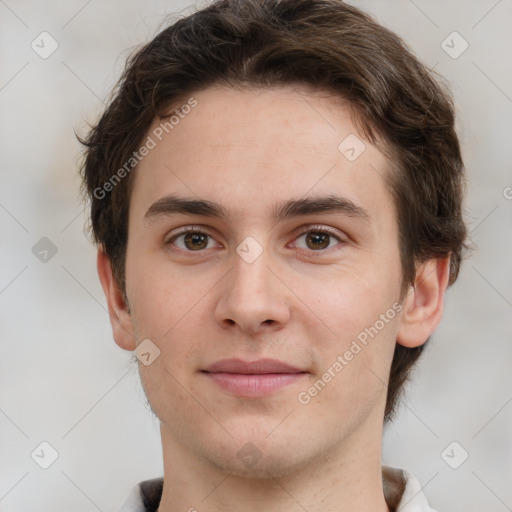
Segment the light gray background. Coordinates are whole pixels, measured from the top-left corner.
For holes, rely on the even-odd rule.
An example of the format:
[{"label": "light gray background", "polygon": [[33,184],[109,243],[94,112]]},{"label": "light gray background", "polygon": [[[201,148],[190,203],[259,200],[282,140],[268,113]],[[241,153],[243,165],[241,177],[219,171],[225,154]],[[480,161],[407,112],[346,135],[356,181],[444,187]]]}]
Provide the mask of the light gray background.
[{"label": "light gray background", "polygon": [[[88,121],[94,122],[120,73],[128,51],[156,34],[166,14],[189,11],[190,1],[56,1],[0,0],[0,231],[1,235],[0,298],[0,511],[111,511],[122,502],[136,482],[163,474],[158,425],[149,411],[130,355],[113,344],[105,302],[95,270],[95,250],[84,235],[85,216],[78,189],[77,165],[81,151],[73,130],[84,133]],[[438,1],[414,0],[355,1],[351,2],[376,16],[381,22],[399,33],[424,62],[447,78],[454,93],[458,114],[458,126],[468,173],[466,216],[475,250],[465,262],[458,282],[447,294],[445,316],[421,362],[398,418],[385,432],[383,462],[410,470],[419,478],[433,507],[443,511],[512,511],[512,460],[511,311],[512,303],[511,252],[512,177],[511,171],[512,69],[512,2],[508,0]],[[30,44],[42,31],[48,31],[60,46],[48,59],[39,58]],[[60,456],[46,471],[29,456],[43,440],[51,444]],[[469,43],[469,48],[455,60],[444,51],[440,43],[455,30]],[[44,264],[32,253],[32,246],[46,236],[57,246],[57,253]],[[465,449],[470,457],[457,469],[450,468],[440,454],[454,440],[461,446],[447,452],[456,463]],[[447,43],[460,49],[460,38]]]}]

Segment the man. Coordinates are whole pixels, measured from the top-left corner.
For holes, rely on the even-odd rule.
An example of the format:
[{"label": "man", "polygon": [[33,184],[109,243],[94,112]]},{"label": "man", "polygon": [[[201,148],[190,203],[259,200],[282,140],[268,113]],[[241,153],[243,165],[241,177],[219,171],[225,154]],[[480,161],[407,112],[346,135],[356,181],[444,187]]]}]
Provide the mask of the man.
[{"label": "man", "polygon": [[450,98],[396,36],[358,10],[335,0],[220,0],[169,27],[130,59],[113,100],[88,137],[82,174],[91,205],[92,230],[98,245],[98,272],[106,296],[116,344],[137,354],[142,383],[152,409],[160,420],[164,462],[164,478],[141,483],[119,511],[209,511],[430,511],[417,480],[409,473],[380,465],[383,423],[392,419],[403,383],[441,317],[445,290],[457,278],[466,232],[461,213],[463,168]]}]

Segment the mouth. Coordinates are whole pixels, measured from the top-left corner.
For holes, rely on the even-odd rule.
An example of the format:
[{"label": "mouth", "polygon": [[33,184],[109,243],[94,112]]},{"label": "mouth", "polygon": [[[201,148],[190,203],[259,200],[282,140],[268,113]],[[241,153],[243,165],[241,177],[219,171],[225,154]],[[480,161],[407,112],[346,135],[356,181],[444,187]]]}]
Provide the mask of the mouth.
[{"label": "mouth", "polygon": [[271,359],[262,359],[250,362],[246,362],[239,359],[227,359],[216,362],[201,372],[211,381],[228,393],[239,396],[248,397],[264,396],[297,382],[305,377],[309,372],[279,361]]}]

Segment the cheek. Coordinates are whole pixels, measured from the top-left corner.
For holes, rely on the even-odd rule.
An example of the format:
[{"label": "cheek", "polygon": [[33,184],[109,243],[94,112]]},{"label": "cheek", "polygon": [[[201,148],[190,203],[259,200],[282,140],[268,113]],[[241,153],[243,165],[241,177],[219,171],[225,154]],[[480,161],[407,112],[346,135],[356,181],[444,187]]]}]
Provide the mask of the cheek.
[{"label": "cheek", "polygon": [[201,303],[214,283],[213,279],[211,284],[209,278],[199,279],[188,271],[177,271],[168,264],[157,259],[139,258],[127,259],[127,293],[132,314],[132,319],[141,336],[152,338],[161,339],[168,337],[172,331],[183,327],[189,317],[193,317],[201,307]]},{"label": "cheek", "polygon": [[[176,404],[187,398],[181,385],[189,387],[188,378],[198,359],[198,354],[204,354],[211,350],[212,338],[207,336],[211,329],[213,320],[212,303],[208,292],[213,286],[206,277],[202,279],[195,278],[186,272],[171,272],[169,265],[161,265],[153,263],[132,268],[131,280],[127,285],[127,291],[133,299],[131,305],[133,325],[137,343],[149,338],[160,351],[157,359],[149,367],[139,363],[140,377],[146,393],[153,406],[158,408],[161,400],[170,406],[170,402]],[[140,269],[149,269],[144,272]]]},{"label": "cheek", "polygon": [[303,298],[304,305],[302,314],[327,327],[331,334],[344,340],[355,336],[364,328],[374,324],[387,310],[391,308],[399,296],[399,275],[394,268],[388,266],[384,268],[374,264],[369,264],[366,269],[348,268],[336,269],[330,276],[323,276],[321,281],[315,275],[309,279],[295,282],[294,287],[298,297]]},{"label": "cheek", "polygon": [[[382,289],[368,288],[351,289],[347,286],[343,293],[333,287],[326,292],[322,303],[317,305],[319,311],[317,325],[327,324],[329,331],[325,337],[318,337],[313,345],[317,358],[315,382],[321,381],[327,384],[318,403],[318,407],[324,407],[326,403],[335,403],[341,415],[348,417],[357,412],[363,416],[380,400],[385,396],[396,339],[400,306],[393,296]],[[318,383],[317,389],[323,389],[323,383]]]},{"label": "cheek", "polygon": [[[354,404],[367,403],[380,399],[387,386],[389,370],[395,347],[400,305],[397,300],[399,287],[398,273],[394,267],[380,268],[380,265],[370,264],[365,271],[342,269],[336,277],[326,281],[320,286],[314,282],[310,283],[309,300],[298,315],[309,319],[308,336],[317,357],[316,371],[322,381],[332,379],[332,383],[322,399],[337,402],[342,409],[345,404],[350,404],[348,411]],[[319,331],[326,334],[318,336]],[[306,286],[301,293],[306,293]]]}]

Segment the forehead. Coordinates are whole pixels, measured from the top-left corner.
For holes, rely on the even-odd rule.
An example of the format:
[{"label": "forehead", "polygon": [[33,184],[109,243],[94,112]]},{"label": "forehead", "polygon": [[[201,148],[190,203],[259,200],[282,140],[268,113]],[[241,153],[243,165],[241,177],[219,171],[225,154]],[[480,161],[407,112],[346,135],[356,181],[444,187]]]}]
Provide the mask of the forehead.
[{"label": "forehead", "polygon": [[338,193],[368,207],[376,217],[387,209],[391,212],[391,198],[384,179],[388,171],[389,163],[382,153],[359,134],[351,118],[350,109],[341,99],[325,92],[316,92],[302,86],[242,90],[213,86],[186,97],[169,109],[169,117],[155,118],[147,134],[153,147],[141,161],[135,171],[130,212],[140,218],[153,202],[168,194],[205,199],[224,204],[240,218],[261,213],[290,198]]}]

